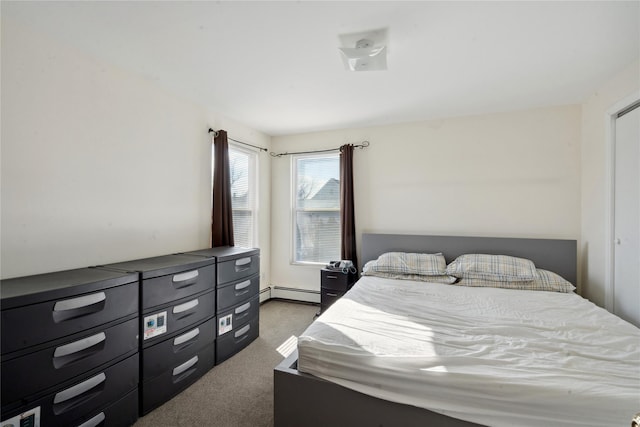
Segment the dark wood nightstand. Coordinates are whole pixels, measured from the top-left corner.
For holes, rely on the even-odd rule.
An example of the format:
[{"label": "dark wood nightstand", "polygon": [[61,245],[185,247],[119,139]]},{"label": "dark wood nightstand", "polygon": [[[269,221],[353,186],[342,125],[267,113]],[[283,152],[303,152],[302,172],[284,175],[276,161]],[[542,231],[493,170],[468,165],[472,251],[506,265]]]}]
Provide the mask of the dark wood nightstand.
[{"label": "dark wood nightstand", "polygon": [[338,270],[321,269],[321,309],[320,313],[324,312],[330,305],[345,294],[357,280],[357,273],[343,273]]}]

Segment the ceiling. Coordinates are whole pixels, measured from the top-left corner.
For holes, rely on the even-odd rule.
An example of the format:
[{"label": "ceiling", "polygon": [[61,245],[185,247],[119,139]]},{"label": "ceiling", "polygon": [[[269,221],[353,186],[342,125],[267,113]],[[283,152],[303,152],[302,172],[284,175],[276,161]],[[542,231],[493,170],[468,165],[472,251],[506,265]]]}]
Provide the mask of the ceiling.
[{"label": "ceiling", "polygon": [[[2,2],[2,20],[10,19],[95,57],[136,74],[183,97],[272,136],[332,129],[360,127],[584,102],[607,79],[640,56],[640,1],[544,2],[401,2],[257,1],[140,2],[118,1],[92,2]],[[388,71],[346,72],[339,53],[340,35],[387,28],[388,46]]]}]

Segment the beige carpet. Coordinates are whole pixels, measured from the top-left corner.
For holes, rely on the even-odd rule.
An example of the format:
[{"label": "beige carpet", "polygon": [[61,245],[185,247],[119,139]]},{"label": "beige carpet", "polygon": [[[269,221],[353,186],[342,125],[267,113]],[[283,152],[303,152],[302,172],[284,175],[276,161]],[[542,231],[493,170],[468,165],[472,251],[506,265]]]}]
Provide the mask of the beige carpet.
[{"label": "beige carpet", "polygon": [[314,305],[271,300],[261,305],[260,312],[260,336],[246,348],[221,364],[215,367],[187,389],[160,407],[138,420],[134,427],[173,427],[190,426],[233,427],[239,426],[256,427],[273,427],[273,368],[284,358],[276,349],[292,336],[298,336],[312,321],[319,307]]}]

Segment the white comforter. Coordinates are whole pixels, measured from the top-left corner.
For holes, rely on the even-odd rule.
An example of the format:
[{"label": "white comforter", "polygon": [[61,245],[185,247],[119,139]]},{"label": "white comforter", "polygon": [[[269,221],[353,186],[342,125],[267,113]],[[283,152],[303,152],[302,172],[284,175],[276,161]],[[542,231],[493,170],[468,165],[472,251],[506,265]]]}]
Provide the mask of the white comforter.
[{"label": "white comforter", "polygon": [[548,292],[468,287],[368,277],[363,277],[350,291],[317,319],[298,339],[298,369],[357,391],[388,400],[413,405],[461,419],[492,426],[628,426],[633,415],[640,410],[640,330],[577,295]]}]

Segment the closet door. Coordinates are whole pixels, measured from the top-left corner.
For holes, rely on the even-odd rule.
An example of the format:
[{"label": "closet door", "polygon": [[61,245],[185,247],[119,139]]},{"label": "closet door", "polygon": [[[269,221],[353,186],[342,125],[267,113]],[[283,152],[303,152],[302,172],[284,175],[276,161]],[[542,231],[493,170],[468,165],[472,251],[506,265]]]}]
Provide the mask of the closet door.
[{"label": "closet door", "polygon": [[640,109],[637,104],[631,111],[621,112],[615,122],[615,136],[614,211],[614,286],[613,309],[615,314],[633,324],[640,327]]}]

